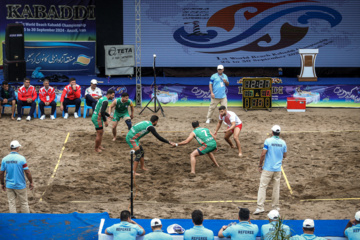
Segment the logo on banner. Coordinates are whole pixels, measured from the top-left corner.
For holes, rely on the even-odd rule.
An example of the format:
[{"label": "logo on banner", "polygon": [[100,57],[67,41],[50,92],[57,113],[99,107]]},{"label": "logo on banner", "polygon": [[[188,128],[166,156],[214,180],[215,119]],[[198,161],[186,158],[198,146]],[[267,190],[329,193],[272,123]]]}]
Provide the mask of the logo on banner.
[{"label": "logo on banner", "polygon": [[[181,27],[174,32],[173,36],[176,41],[181,44],[188,47],[202,49],[198,52],[215,54],[220,53],[227,53],[239,51],[258,52],[272,51],[288,47],[300,41],[308,34],[309,26],[294,26],[287,22],[279,26],[280,40],[274,40],[267,31],[267,29],[274,31],[273,26],[269,27],[269,25],[280,20],[282,18],[294,15],[300,25],[309,25],[309,21],[315,19],[325,20],[330,23],[330,27],[332,28],[339,24],[342,20],[341,14],[337,11],[328,7],[316,5],[310,5],[318,2],[311,0],[292,0],[275,3],[263,2],[255,2],[241,3],[226,7],[218,11],[209,18],[206,24],[206,28],[211,28],[204,32],[200,27],[200,21],[185,22],[185,26]],[[293,5],[274,13],[268,13],[270,9],[280,6],[284,6],[295,3],[303,3],[302,7]],[[237,14],[241,11],[245,22],[235,21],[240,17]],[[239,32],[238,26],[244,26],[250,24],[250,26]],[[252,25],[250,21],[256,21]],[[186,28],[190,25],[192,29]]]},{"label": "logo on banner", "polygon": [[89,64],[90,62],[93,57],[90,57],[86,55],[82,54],[80,54],[79,56],[78,54],[77,60],[72,64],[78,64],[84,66],[90,65]]}]

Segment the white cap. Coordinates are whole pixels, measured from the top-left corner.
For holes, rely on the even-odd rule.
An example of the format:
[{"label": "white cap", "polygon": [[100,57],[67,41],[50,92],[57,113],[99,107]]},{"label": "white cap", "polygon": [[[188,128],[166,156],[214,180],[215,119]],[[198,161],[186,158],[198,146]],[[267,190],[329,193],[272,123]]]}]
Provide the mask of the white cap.
[{"label": "white cap", "polygon": [[274,132],[280,133],[281,129],[279,125],[275,125],[270,129]]},{"label": "white cap", "polygon": [[303,228],[314,228],[315,225],[313,220],[311,219],[305,219],[303,223]]},{"label": "white cap", "polygon": [[10,147],[13,149],[17,149],[15,148],[21,147],[20,143],[16,140],[14,140],[10,143]]},{"label": "white cap", "polygon": [[278,220],[280,216],[279,212],[276,210],[272,210],[267,214],[269,215],[267,215],[269,219],[274,220]]},{"label": "white cap", "polygon": [[167,231],[169,234],[173,234],[175,233],[179,234],[183,234],[185,231],[186,230],[179,225],[177,224],[173,224],[167,227]]},{"label": "white cap", "polygon": [[157,218],[155,218],[151,220],[151,227],[162,226],[161,220]]},{"label": "white cap", "polygon": [[356,211],[355,217],[356,221],[360,221],[360,211],[358,211],[357,213]]},{"label": "white cap", "polygon": [[220,69],[224,69],[224,66],[222,65],[218,65],[217,67],[218,71]]},{"label": "white cap", "polygon": [[98,84],[97,80],[96,79],[92,79],[91,82],[91,84]]}]

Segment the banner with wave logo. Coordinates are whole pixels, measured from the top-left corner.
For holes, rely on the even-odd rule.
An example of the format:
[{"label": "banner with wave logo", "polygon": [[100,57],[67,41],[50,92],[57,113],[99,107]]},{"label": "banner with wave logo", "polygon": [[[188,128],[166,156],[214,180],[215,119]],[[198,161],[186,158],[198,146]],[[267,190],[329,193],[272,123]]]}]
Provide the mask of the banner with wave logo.
[{"label": "banner with wave logo", "polygon": [[[360,24],[360,16],[357,12],[360,8],[360,1],[314,0],[287,0],[281,1],[259,0],[252,0],[238,1],[234,0],[216,1],[198,1],[176,0],[160,1],[142,0],[141,10],[142,22],[142,66],[151,67],[151,54],[157,54],[157,63],[159,67],[207,67],[222,64],[227,67],[300,67],[300,57],[297,49],[319,49],[316,65],[318,67],[360,67]],[[134,9],[133,3],[124,1],[124,44],[133,44],[135,32],[133,17]]]}]

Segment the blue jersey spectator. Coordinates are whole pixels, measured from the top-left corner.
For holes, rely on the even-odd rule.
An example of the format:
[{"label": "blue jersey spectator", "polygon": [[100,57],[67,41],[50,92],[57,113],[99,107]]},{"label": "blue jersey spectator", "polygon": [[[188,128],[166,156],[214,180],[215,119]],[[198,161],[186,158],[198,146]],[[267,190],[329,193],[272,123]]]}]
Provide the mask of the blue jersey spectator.
[{"label": "blue jersey spectator", "polygon": [[345,236],[349,239],[347,240],[359,240],[360,238],[360,211],[357,211],[355,215],[355,219],[350,220],[347,225],[344,232]]},{"label": "blue jersey spectator", "polygon": [[147,234],[144,238],[144,240],[172,240],[172,236],[166,233],[162,232],[162,224],[160,219],[155,218],[151,220],[151,227],[153,231],[152,233]]},{"label": "blue jersey spectator", "polygon": [[[18,153],[20,149],[21,145],[18,141],[15,140],[10,143],[11,153],[2,159],[1,165],[0,178],[2,190],[7,192],[10,213],[16,213],[16,198],[18,197],[20,201],[21,211],[23,213],[29,213],[28,199],[27,197],[26,182],[24,172],[30,183],[30,190],[34,189],[33,188],[33,184],[32,177],[25,158]],[[6,188],[5,186],[4,177],[6,171]]]},{"label": "blue jersey spectator", "polygon": [[[262,225],[261,230],[261,239],[263,240],[284,239],[285,235],[287,237],[291,235],[290,228],[290,227],[284,224],[281,224],[281,231],[275,231],[276,229],[277,224],[279,223],[280,215],[278,211],[276,210],[271,210],[268,215],[269,220],[269,224],[266,224]],[[274,232],[276,232],[278,233],[278,237],[274,236]]]},{"label": "blue jersey spectator", "polygon": [[105,234],[109,235],[113,235],[113,239],[116,240],[120,240],[124,239],[129,240],[135,240],[137,236],[141,236],[145,234],[145,230],[138,224],[132,220],[131,221],[130,212],[126,210],[125,210],[121,212],[120,216],[120,220],[121,220],[120,224],[114,224],[113,226],[109,227],[105,230]]},{"label": "blue jersey spectator", "polygon": [[211,96],[211,101],[208,112],[207,117],[206,123],[210,123],[213,113],[218,104],[227,107],[226,86],[229,86],[229,81],[227,76],[223,73],[224,71],[224,66],[222,65],[218,65],[217,69],[217,73],[213,74],[210,79],[209,86],[209,88]]},{"label": "blue jersey spectator", "polygon": [[239,223],[234,225],[229,226],[223,226],[220,230],[217,237],[221,238],[226,237],[231,238],[231,240],[255,240],[257,235],[259,231],[258,226],[255,224],[251,224],[250,219],[250,213],[249,209],[245,208],[241,208],[239,212]]},{"label": "blue jersey spectator", "polygon": [[194,227],[190,229],[185,231],[184,236],[184,240],[202,239],[203,240],[212,240],[214,239],[214,235],[212,231],[208,229],[203,226],[203,215],[202,211],[198,210],[194,210],[192,214],[192,221],[194,225]]},{"label": "blue jersey spectator", "polygon": [[320,237],[316,237],[318,236],[314,235],[315,227],[314,221],[311,219],[305,219],[303,223],[303,230],[304,234],[300,235],[296,235],[290,238],[292,240],[325,240],[327,239]]},{"label": "blue jersey spectator", "polygon": [[[273,137],[266,139],[260,158],[259,169],[260,174],[261,172],[260,184],[258,192],[257,204],[257,208],[254,213],[256,215],[264,212],[264,205],[266,198],[266,190],[270,182],[273,181],[272,208],[279,211],[280,210],[279,206],[280,186],[281,172],[282,162],[284,158],[286,158],[287,151],[287,147],[285,141],[279,138],[281,129],[279,125],[275,125],[271,128]],[[263,167],[263,165],[265,159],[265,163]]]}]

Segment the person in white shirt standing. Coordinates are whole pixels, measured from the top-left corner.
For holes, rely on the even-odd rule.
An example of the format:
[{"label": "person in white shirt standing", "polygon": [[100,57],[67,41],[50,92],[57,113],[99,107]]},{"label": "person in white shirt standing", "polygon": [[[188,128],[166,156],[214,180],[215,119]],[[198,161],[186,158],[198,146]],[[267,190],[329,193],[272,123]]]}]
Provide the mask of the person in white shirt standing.
[{"label": "person in white shirt standing", "polygon": [[[228,127],[224,132],[225,134],[224,139],[227,141],[231,148],[236,148],[238,149],[238,154],[241,158],[242,156],[242,152],[239,137],[242,127],[242,122],[238,116],[233,112],[232,111],[228,111],[225,106],[220,106],[219,109],[219,119],[214,135],[216,136],[219,129],[220,129],[222,122],[225,122],[228,126]],[[231,135],[233,135],[234,140],[236,144],[236,147],[234,145],[230,139]]]},{"label": "person in white shirt standing", "polygon": [[94,112],[95,108],[95,107],[98,101],[102,96],[102,90],[99,88],[97,86],[98,83],[96,79],[92,79],[91,82],[91,86],[86,89],[85,94],[85,98],[87,106],[91,106]]}]

